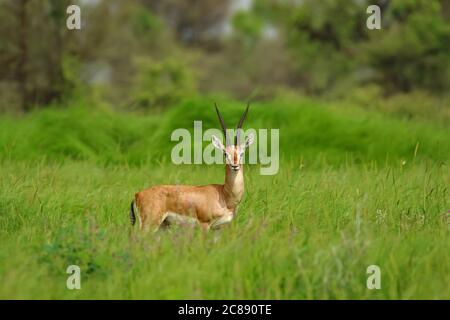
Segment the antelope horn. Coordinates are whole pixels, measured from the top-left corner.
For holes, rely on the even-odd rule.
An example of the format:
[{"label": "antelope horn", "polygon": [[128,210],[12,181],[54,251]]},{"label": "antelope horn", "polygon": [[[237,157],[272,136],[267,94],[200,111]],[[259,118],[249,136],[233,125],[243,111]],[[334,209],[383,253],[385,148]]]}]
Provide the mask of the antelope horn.
[{"label": "antelope horn", "polygon": [[215,104],[215,108],[221,125],[226,142],[226,146],[230,145],[229,144],[229,139],[226,130],[226,126],[218,108],[216,102]]},{"label": "antelope horn", "polygon": [[247,103],[247,107],[240,119],[237,129],[237,133],[235,139],[235,146],[237,146],[240,141],[240,135],[242,128],[243,122],[245,121],[249,108],[249,103]]}]

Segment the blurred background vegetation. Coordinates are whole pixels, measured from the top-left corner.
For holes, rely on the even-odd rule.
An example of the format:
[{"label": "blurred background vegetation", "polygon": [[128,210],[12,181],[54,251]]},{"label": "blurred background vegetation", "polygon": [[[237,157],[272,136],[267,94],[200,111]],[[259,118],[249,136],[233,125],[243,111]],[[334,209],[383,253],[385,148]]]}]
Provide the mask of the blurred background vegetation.
[{"label": "blurred background vegetation", "polygon": [[[0,112],[20,113],[53,105],[61,108],[81,99],[91,107],[108,106],[116,110],[150,112],[169,108],[191,97],[203,95],[218,95],[237,100],[265,101],[284,94],[306,96],[352,104],[406,118],[430,118],[448,123],[450,116],[449,106],[450,68],[450,2],[443,0],[287,0],[82,0],[1,0],[0,5]],[[82,30],[69,31],[66,27],[66,7],[74,3],[81,7]],[[372,3],[381,7],[382,30],[366,29],[367,8]]]}]

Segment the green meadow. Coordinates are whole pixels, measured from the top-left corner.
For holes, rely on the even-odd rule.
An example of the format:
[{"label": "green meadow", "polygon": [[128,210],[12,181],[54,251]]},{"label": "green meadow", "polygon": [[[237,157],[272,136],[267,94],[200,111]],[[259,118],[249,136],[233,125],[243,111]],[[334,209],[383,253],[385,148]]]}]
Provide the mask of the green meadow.
[{"label": "green meadow", "polygon": [[[177,143],[170,141],[170,133],[177,128],[193,129],[193,120],[203,120],[203,130],[220,127],[212,104],[217,101],[228,125],[236,124],[246,103],[225,98],[205,97],[187,99],[165,111],[151,113],[121,112],[83,102],[64,107],[56,106],[20,115],[0,115],[0,299],[450,299],[450,133],[448,123],[436,120],[414,120],[363,109],[356,106],[330,104],[302,98],[281,98],[252,104],[245,128],[280,129],[280,168],[276,175],[260,176],[260,165],[245,165],[245,195],[238,214],[230,226],[217,232],[203,233],[199,230],[175,228],[152,235],[143,236],[130,226],[128,211],[135,192],[156,184],[198,184],[223,183],[224,167],[220,165],[173,165],[170,160],[171,149]],[[68,265],[78,265],[81,269],[81,290],[66,289]],[[381,271],[381,289],[369,290],[366,285],[369,265],[378,265]]]}]

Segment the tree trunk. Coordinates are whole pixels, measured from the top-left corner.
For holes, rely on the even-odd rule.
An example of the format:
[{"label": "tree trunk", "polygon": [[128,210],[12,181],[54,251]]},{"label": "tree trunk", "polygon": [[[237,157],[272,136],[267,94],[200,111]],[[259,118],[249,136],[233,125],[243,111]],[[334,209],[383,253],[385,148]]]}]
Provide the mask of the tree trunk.
[{"label": "tree trunk", "polygon": [[17,77],[19,85],[19,90],[21,97],[21,108],[23,111],[27,111],[30,109],[30,105],[28,87],[28,73],[27,69],[28,59],[28,46],[27,42],[28,24],[28,20],[26,7],[29,0],[19,0],[18,16],[19,26],[19,45],[20,51],[19,60],[17,73]]}]

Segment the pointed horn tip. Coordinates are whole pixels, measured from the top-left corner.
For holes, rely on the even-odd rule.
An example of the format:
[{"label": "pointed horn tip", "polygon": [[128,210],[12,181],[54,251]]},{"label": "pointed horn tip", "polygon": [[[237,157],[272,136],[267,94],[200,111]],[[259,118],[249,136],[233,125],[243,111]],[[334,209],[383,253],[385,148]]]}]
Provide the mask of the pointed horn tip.
[{"label": "pointed horn tip", "polygon": [[249,108],[249,103],[247,103],[247,107],[243,113],[239,121],[237,129],[238,127],[238,129],[242,128],[243,122],[245,121]]},{"label": "pointed horn tip", "polygon": [[218,108],[216,103],[214,103],[215,105],[216,110],[219,121],[221,125],[224,137],[225,137],[226,143],[228,146],[228,142],[229,138],[226,132],[227,130],[224,120]]}]

